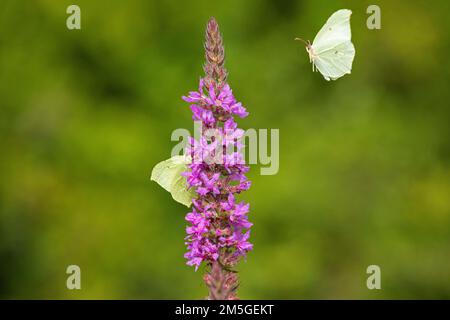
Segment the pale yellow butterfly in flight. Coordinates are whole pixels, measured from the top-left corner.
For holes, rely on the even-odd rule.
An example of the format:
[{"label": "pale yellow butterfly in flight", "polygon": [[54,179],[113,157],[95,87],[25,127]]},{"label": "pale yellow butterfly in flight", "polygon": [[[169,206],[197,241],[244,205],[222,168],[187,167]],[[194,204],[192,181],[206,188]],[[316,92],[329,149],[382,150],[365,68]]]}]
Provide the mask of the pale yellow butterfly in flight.
[{"label": "pale yellow butterfly in flight", "polygon": [[338,79],[346,74],[350,74],[352,69],[352,65],[355,55],[355,48],[351,40],[350,17],[353,11],[346,9],[341,9],[332,14],[325,24],[320,30],[311,44],[308,40],[307,42],[300,38],[294,39],[302,41],[306,44],[306,51],[308,52],[310,61],[313,67],[313,71],[319,71],[327,81]]}]

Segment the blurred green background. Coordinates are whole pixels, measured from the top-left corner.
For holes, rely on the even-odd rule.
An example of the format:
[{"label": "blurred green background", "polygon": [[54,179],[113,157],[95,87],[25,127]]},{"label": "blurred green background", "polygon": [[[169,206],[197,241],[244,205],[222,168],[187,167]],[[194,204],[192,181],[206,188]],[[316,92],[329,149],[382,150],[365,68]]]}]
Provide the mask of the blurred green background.
[{"label": "blurred green background", "polygon": [[[276,176],[261,176],[256,164],[249,174],[254,186],[240,197],[251,203],[252,239],[254,250],[239,267],[241,279],[240,297],[244,299],[450,298],[450,136],[449,83],[450,25],[448,1],[327,1],[262,1],[258,0],[202,1],[106,1],[1,0],[0,11],[0,298],[78,298],[200,299],[206,296],[201,269],[197,272],[184,264],[185,207],[174,202],[169,194],[148,178],[154,164],[169,157],[174,144],[169,137],[174,128],[192,129],[191,113],[180,97],[196,87],[202,73],[204,28],[209,17],[216,16],[224,37],[229,81],[237,98],[245,104],[251,116],[238,122],[242,128],[280,128],[280,170]],[[352,74],[334,82],[326,82],[318,72],[313,74],[303,45],[293,41],[294,36],[312,40],[330,14],[340,8],[353,9],[352,32],[357,52]],[[366,286],[366,268],[373,263],[382,267],[382,289],[369,291]],[[66,267],[72,263],[81,266],[82,290],[66,290]],[[366,29],[366,7],[377,3],[382,9],[382,30]],[[75,3],[81,7],[82,30],[66,29],[66,6]]]}]

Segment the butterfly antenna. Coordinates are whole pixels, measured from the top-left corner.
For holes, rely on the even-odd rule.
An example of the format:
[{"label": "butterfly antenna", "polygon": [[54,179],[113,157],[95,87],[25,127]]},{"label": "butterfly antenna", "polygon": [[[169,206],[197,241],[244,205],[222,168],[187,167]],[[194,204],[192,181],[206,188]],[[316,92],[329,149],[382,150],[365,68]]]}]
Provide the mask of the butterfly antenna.
[{"label": "butterfly antenna", "polygon": [[298,37],[293,40],[297,41],[301,41],[302,42],[307,46],[309,45],[309,43],[301,38],[298,38]]}]

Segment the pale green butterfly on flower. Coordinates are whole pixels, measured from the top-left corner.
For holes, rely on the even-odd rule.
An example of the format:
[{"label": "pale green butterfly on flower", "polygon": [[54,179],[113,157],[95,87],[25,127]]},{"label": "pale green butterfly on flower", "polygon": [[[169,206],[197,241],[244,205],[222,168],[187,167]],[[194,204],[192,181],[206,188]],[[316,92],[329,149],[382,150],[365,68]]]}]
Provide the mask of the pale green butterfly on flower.
[{"label": "pale green butterfly on flower", "polygon": [[302,41],[306,44],[306,51],[308,52],[310,60],[313,66],[313,71],[319,71],[327,81],[332,80],[336,80],[346,74],[351,74],[352,65],[355,55],[355,48],[351,40],[350,17],[353,11],[346,9],[341,9],[332,14],[325,24],[320,30],[311,44],[308,40],[307,42],[300,38],[294,39]]},{"label": "pale green butterfly on flower", "polygon": [[187,165],[191,163],[191,157],[183,155],[176,155],[168,159],[156,164],[151,173],[151,180],[156,182],[167,191],[171,193],[173,199],[178,202],[188,207],[192,204],[192,200],[195,196],[195,192],[192,187],[188,190],[186,178],[180,174],[187,171]]}]

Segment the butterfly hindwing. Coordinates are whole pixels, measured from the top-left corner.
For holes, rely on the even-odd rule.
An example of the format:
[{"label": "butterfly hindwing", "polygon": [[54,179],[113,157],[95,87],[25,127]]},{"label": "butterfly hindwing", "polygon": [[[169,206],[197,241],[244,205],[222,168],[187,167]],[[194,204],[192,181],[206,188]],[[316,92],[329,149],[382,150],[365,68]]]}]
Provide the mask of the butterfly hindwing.
[{"label": "butterfly hindwing", "polygon": [[322,74],[326,80],[335,80],[341,77],[346,74],[351,74],[352,64],[355,54],[355,49],[353,44],[349,41],[338,45],[330,50],[325,51],[316,58],[313,62],[315,66]]},{"label": "butterfly hindwing", "polygon": [[188,207],[192,204],[192,199],[196,197],[195,191],[193,188],[187,189],[186,177],[179,175],[173,182],[171,186],[171,194],[173,199],[178,202]]}]

